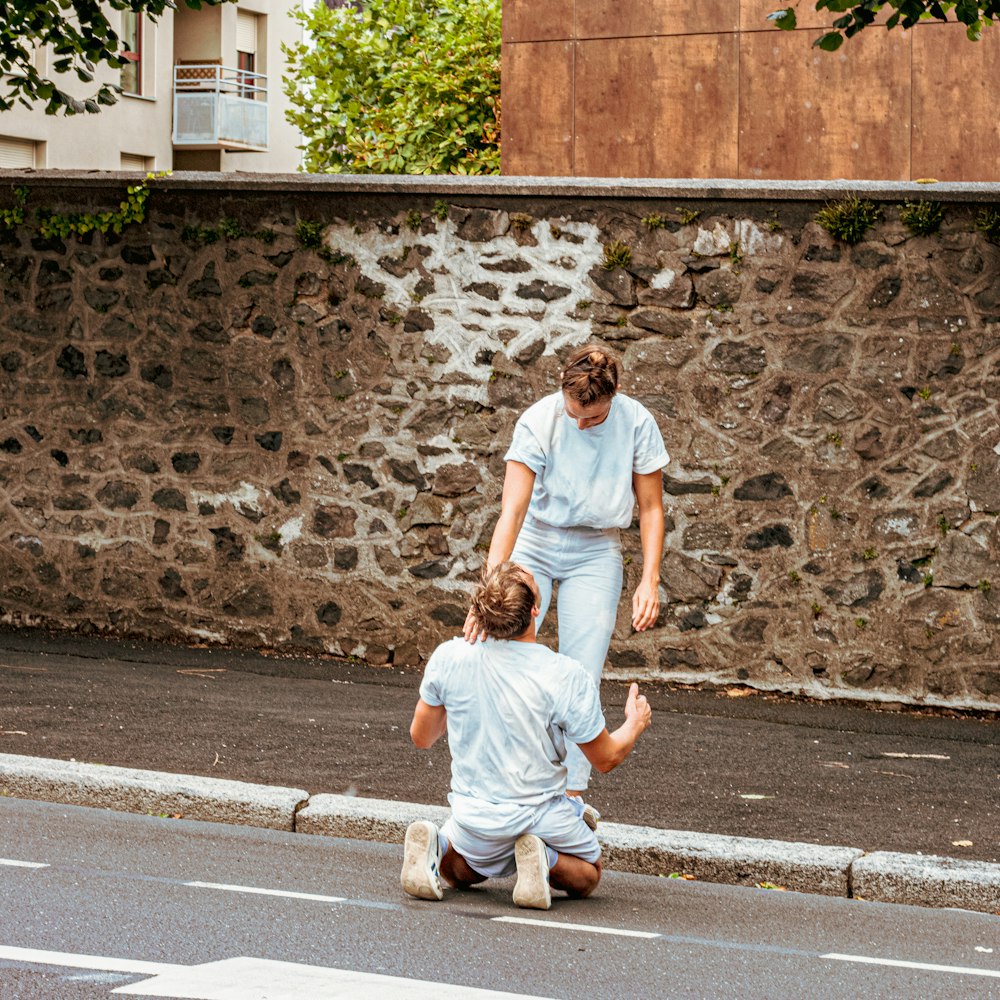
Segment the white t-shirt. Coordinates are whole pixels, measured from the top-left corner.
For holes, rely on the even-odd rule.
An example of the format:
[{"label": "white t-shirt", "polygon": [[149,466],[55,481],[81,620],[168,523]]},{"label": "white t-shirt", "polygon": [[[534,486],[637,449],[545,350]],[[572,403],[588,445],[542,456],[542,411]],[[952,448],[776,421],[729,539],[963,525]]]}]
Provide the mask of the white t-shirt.
[{"label": "white t-shirt", "polygon": [[460,636],[440,644],[427,663],[419,695],[428,705],[446,707],[447,731],[452,758],[452,793],[491,803],[540,804],[565,792],[567,772],[564,763],[567,742],[585,743],[597,738],[606,727],[598,692],[592,680],[575,660],[556,653],[541,644],[490,639],[471,644]]},{"label": "white t-shirt", "polygon": [[539,520],[554,527],[626,528],[630,525],[635,501],[631,475],[651,473],[668,465],[669,457],[655,419],[642,404],[622,393],[615,394],[607,418],[600,424],[580,431],[575,420],[566,415],[561,390],[536,402],[519,417],[505,461],[520,461],[536,474],[528,512]]}]

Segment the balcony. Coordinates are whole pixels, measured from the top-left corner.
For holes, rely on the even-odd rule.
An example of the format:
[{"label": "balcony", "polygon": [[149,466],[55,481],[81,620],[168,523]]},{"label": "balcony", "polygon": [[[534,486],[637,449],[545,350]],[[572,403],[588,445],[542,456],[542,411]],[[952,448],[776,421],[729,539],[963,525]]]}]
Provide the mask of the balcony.
[{"label": "balcony", "polygon": [[174,81],[173,146],[188,149],[217,149],[255,151],[268,151],[268,122],[267,77],[263,75],[210,63],[180,63],[174,67]]}]

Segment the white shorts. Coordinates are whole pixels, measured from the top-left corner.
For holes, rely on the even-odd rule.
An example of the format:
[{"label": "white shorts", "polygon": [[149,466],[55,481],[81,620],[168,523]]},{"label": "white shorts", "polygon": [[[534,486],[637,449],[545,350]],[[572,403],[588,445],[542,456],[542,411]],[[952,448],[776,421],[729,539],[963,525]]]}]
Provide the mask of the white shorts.
[{"label": "white shorts", "polygon": [[492,804],[452,793],[449,797],[453,812],[441,829],[455,851],[460,854],[474,871],[488,878],[503,877],[515,872],[514,848],[517,838],[524,834],[536,834],[546,845],[559,853],[571,855],[593,864],[602,855],[595,833],[584,823],[576,800],[560,795],[541,804],[532,806],[513,803]]}]

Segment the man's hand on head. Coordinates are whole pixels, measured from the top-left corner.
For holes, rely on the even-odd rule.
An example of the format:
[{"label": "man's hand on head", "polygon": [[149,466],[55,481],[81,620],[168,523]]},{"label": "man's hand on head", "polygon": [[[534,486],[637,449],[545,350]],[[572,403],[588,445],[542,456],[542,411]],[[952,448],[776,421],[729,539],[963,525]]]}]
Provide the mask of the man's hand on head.
[{"label": "man's hand on head", "polygon": [[481,627],[472,610],[469,610],[463,629],[463,633],[467,642],[474,644],[478,641],[482,641],[486,639],[487,635],[486,630]]}]

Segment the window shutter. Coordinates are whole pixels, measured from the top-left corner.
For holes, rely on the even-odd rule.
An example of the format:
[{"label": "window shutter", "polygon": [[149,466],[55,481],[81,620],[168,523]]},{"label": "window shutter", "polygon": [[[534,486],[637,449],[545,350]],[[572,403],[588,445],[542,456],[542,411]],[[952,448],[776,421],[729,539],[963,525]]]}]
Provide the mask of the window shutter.
[{"label": "window shutter", "polygon": [[35,142],[30,140],[0,136],[0,168],[6,169],[33,168],[35,164]]},{"label": "window shutter", "polygon": [[236,47],[238,52],[256,54],[257,48],[257,16],[237,10],[237,42]]},{"label": "window shutter", "polygon": [[147,157],[137,154],[121,152],[120,157],[120,165],[122,170],[137,171],[147,171]]}]

